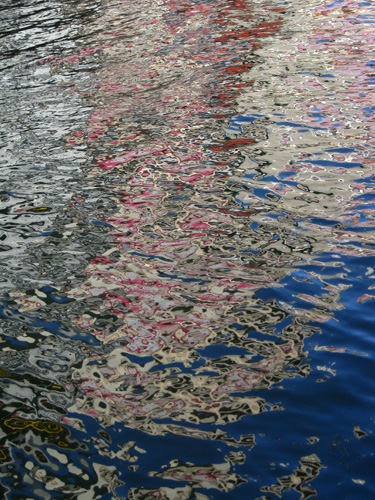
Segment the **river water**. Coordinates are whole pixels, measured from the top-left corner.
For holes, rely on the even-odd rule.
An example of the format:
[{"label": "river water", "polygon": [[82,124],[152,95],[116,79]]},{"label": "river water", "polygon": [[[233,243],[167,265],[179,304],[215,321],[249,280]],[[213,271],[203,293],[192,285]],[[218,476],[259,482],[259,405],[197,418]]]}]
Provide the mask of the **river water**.
[{"label": "river water", "polygon": [[304,499],[370,500],[374,498],[374,442],[375,156],[375,9],[372,2],[272,0],[66,0],[2,0],[0,6],[1,198],[0,323],[0,491],[3,499],[243,500]]}]

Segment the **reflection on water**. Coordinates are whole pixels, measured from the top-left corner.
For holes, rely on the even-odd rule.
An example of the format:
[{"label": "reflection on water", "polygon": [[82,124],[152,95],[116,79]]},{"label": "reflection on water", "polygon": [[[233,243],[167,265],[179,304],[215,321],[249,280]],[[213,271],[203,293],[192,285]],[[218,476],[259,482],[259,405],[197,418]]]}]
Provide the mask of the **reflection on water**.
[{"label": "reflection on water", "polygon": [[278,498],[373,498],[373,391],[370,377],[374,363],[371,317],[374,283],[374,167],[373,26],[375,14],[371,3],[346,0],[337,2],[209,1],[156,0],[133,3],[116,0],[62,2],[29,0],[4,3],[0,10],[2,49],[0,61],[2,78],[1,277],[1,493],[7,499],[59,499],[200,500],[232,498],[263,500]]}]

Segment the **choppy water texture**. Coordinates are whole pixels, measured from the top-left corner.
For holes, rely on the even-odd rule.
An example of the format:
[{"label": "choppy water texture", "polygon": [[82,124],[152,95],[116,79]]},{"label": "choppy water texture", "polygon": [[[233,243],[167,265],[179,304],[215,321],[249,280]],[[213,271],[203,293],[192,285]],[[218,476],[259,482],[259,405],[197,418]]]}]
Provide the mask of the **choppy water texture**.
[{"label": "choppy water texture", "polygon": [[253,500],[291,499],[366,500],[374,499],[374,430],[375,168],[375,8],[373,2],[340,1],[196,0],[68,0],[2,0],[0,7],[1,141],[1,344],[0,495],[4,499]]}]

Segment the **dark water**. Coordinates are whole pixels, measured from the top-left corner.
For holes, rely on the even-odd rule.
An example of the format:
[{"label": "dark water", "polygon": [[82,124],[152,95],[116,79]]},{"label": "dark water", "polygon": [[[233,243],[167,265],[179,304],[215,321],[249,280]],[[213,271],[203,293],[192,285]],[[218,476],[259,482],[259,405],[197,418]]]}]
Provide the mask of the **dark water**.
[{"label": "dark water", "polygon": [[299,498],[365,500],[374,498],[374,357],[375,241],[374,8],[371,2],[229,1],[71,1],[3,0],[0,4],[1,144],[1,326],[0,489],[5,499],[260,500]]}]

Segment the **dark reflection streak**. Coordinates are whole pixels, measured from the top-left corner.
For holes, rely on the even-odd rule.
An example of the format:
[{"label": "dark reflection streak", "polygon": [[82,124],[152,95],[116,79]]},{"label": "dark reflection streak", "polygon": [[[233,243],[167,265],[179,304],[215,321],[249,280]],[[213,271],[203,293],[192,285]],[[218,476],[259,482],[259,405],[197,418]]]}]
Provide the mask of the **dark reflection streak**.
[{"label": "dark reflection streak", "polygon": [[61,26],[69,26],[69,23],[66,21],[55,21],[51,22],[46,20],[42,22],[38,20],[38,21],[25,27],[17,27],[13,29],[9,29],[5,31],[0,31],[0,38],[6,38],[6,37],[14,34],[23,32],[32,31],[36,29],[41,30],[44,28],[50,28],[55,29]]}]

